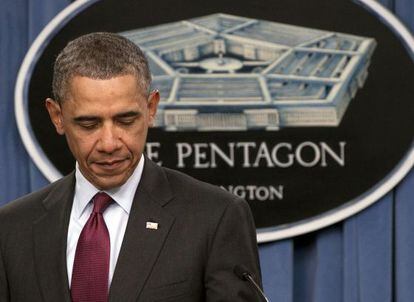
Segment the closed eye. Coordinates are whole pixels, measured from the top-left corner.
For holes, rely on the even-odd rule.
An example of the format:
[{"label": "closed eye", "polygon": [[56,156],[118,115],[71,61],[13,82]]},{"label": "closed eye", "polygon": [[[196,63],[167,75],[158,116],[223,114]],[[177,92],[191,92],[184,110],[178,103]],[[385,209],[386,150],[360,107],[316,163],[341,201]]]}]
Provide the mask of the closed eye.
[{"label": "closed eye", "polygon": [[79,122],[78,125],[83,128],[87,130],[91,130],[96,128],[99,124],[98,122]]},{"label": "closed eye", "polygon": [[95,117],[81,116],[83,117],[78,117],[74,118],[74,123],[84,129],[89,130],[96,128],[99,124],[100,123],[100,119]]},{"label": "closed eye", "polygon": [[134,123],[137,117],[135,116],[131,117],[128,117],[118,118],[117,121],[119,124],[124,125],[130,125]]},{"label": "closed eye", "polygon": [[134,111],[127,111],[129,112],[124,112],[116,115],[115,117],[115,121],[120,124],[123,125],[127,125],[125,126],[131,125],[142,115],[140,112]]}]

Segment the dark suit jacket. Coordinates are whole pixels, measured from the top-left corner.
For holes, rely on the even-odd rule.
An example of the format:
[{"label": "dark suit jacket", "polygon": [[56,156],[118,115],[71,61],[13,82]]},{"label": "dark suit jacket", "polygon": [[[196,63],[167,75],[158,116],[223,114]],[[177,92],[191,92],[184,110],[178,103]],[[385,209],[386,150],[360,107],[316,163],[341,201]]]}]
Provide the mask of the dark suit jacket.
[{"label": "dark suit jacket", "polygon": [[[146,159],[143,175],[135,196],[120,253],[110,289],[110,302],[147,301],[183,302],[214,301],[261,301],[249,285],[239,279],[233,272],[234,265],[243,264],[260,280],[256,240],[251,214],[245,202],[219,188],[197,181],[190,177],[175,171],[163,168]],[[38,301],[51,302],[70,301],[66,267],[66,248],[67,232],[74,191],[74,172],[41,190],[21,198],[0,209],[0,301]],[[146,228],[146,221],[158,222],[158,230]]]}]

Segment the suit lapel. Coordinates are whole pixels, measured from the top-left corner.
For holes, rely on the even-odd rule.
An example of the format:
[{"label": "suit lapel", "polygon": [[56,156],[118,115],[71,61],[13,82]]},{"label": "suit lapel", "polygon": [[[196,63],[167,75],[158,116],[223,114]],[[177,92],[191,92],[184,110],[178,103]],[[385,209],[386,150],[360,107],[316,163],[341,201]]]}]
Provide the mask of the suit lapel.
[{"label": "suit lapel", "polygon": [[34,261],[39,285],[45,301],[70,301],[70,295],[68,285],[66,262],[66,248],[67,232],[74,191],[74,172],[58,182],[43,202],[45,209],[45,214],[35,221],[33,227],[34,249]]},{"label": "suit lapel", "polygon": [[[140,294],[149,276],[167,237],[170,229],[174,222],[174,217],[169,214],[163,207],[173,196],[167,179],[161,168],[146,158],[145,165],[142,177],[134,198],[123,242],[117,263],[110,290],[110,301],[136,301]],[[146,228],[147,222],[159,223],[157,229]]]}]

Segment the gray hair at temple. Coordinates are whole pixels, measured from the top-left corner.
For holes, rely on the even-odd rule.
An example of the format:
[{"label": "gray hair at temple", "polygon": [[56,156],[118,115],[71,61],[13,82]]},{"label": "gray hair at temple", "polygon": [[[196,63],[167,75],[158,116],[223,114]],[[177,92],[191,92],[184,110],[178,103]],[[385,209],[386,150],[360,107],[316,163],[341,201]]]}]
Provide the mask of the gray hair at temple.
[{"label": "gray hair at temple", "polygon": [[117,34],[104,32],[97,32],[84,35],[77,38],[68,43],[58,56],[54,64],[53,81],[52,85],[54,97],[56,101],[61,102],[67,97],[70,81],[74,76],[82,76],[94,79],[109,79],[118,76],[130,74],[136,76],[137,80],[142,92],[147,98],[151,84],[151,75],[146,57],[138,46],[128,39]]}]

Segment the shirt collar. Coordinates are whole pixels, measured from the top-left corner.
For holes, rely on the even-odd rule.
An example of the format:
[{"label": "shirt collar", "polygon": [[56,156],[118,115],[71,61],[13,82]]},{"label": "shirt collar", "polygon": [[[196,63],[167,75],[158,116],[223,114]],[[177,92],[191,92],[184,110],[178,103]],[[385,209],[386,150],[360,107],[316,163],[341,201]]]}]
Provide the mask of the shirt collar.
[{"label": "shirt collar", "polygon": [[[138,164],[133,173],[125,183],[119,187],[104,191],[128,214],[129,214],[132,204],[134,196],[142,175],[144,164],[144,156],[142,155]],[[75,177],[76,181],[73,209],[75,212],[75,217],[80,218],[94,195],[102,190],[98,189],[84,177],[79,168],[78,162],[76,165]]]}]

